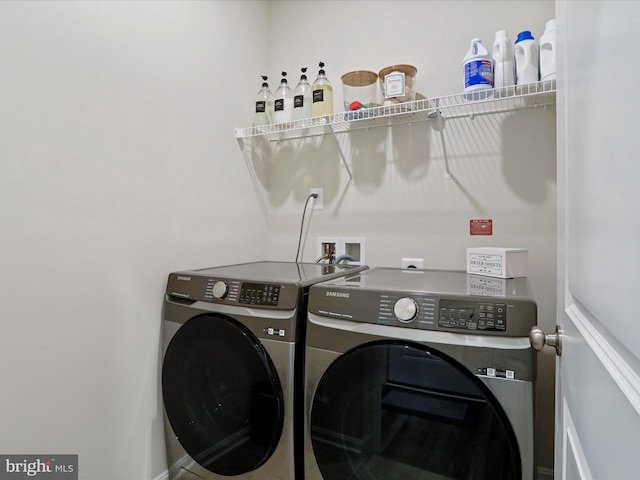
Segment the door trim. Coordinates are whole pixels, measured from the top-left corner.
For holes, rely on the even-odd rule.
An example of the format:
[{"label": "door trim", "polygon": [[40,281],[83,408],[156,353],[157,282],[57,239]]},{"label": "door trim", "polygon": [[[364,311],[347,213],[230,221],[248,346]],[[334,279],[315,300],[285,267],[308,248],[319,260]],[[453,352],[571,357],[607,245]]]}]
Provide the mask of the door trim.
[{"label": "door trim", "polygon": [[614,348],[598,330],[594,324],[588,317],[584,309],[580,307],[577,303],[573,303],[565,308],[566,314],[576,327],[579,332],[615,382],[636,411],[640,416],[640,378],[617,351],[618,347]]},{"label": "door trim", "polygon": [[[573,462],[577,468],[581,479],[593,479],[577,432],[566,399],[563,399],[563,441],[562,445],[564,461],[562,465],[562,478],[566,480],[568,474],[567,469],[568,464],[567,459],[572,458]],[[567,456],[570,452],[571,456]]]}]

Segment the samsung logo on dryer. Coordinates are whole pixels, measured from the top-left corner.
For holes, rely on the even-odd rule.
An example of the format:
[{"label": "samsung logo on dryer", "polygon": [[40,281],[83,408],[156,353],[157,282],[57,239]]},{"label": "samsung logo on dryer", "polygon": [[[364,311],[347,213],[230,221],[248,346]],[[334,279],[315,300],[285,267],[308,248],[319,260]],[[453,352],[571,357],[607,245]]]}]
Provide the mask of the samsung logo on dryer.
[{"label": "samsung logo on dryer", "polygon": [[177,278],[177,280],[182,281],[191,281],[192,278],[189,276],[184,276],[178,275]]},{"label": "samsung logo on dryer", "polygon": [[327,291],[325,295],[328,297],[347,298],[351,297],[350,296],[350,293],[346,292],[328,291]]}]

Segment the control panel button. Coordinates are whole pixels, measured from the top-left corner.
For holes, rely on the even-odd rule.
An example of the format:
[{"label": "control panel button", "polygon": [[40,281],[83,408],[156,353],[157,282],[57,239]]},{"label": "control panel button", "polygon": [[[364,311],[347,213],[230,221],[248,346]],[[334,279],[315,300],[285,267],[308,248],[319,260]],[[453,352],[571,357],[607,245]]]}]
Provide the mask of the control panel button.
[{"label": "control panel button", "polygon": [[418,311],[418,304],[411,298],[405,297],[400,299],[395,303],[394,308],[394,313],[396,317],[399,321],[407,323],[412,321],[417,315]]},{"label": "control panel button", "polygon": [[213,287],[213,291],[212,292],[214,297],[218,299],[222,299],[226,297],[227,295],[229,290],[228,286],[225,282],[221,281],[217,281],[214,285]]}]

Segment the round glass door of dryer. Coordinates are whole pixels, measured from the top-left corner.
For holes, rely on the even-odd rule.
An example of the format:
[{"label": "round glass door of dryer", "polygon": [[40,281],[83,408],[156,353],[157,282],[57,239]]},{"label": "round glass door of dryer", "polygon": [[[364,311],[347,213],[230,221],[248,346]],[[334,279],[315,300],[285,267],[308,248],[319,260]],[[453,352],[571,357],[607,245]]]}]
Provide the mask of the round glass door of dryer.
[{"label": "round glass door of dryer", "polygon": [[347,478],[360,478],[370,480],[420,480],[424,479],[451,480],[521,480],[521,459],[515,434],[496,398],[482,382],[457,362],[438,351],[419,344],[389,341],[364,344],[342,355],[329,366],[317,385],[310,412],[310,433],[315,459],[324,480],[343,480]]},{"label": "round glass door of dryer", "polygon": [[162,372],[162,387],[166,415],[177,438],[186,452],[204,468],[219,475],[234,476],[250,472],[265,463],[276,448],[282,432],[284,420],[284,403],[283,394],[276,370],[264,348],[253,334],[236,320],[220,315],[207,314],[190,319],[175,333],[166,350]]}]

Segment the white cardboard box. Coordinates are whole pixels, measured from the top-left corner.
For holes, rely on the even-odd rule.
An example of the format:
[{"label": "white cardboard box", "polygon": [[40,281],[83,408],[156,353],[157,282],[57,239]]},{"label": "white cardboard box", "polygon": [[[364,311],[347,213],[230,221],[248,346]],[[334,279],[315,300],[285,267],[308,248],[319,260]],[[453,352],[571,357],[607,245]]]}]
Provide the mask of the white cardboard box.
[{"label": "white cardboard box", "polygon": [[476,247],[467,249],[467,273],[500,278],[511,278],[527,276],[528,270],[528,249],[520,248],[477,247]]}]

